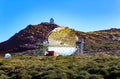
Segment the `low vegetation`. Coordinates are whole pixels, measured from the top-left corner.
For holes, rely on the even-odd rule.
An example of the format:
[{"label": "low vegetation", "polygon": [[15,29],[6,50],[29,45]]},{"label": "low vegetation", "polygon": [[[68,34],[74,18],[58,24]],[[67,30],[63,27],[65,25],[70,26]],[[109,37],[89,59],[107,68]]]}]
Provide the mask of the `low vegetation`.
[{"label": "low vegetation", "polygon": [[65,44],[67,44],[67,46],[76,46],[75,45],[75,40],[76,42],[75,35],[76,37],[74,30],[73,32],[70,28],[66,27],[65,28],[59,31],[54,32],[50,34],[49,39],[53,39],[57,41],[61,41],[63,43],[62,46],[66,46]]},{"label": "low vegetation", "polygon": [[84,39],[85,41],[85,49],[84,49],[88,54],[93,53],[91,54],[96,54],[96,52],[104,52],[108,54],[109,52],[110,54],[108,55],[120,56],[120,51],[119,53],[120,49],[120,29],[111,29],[107,30],[104,30],[91,32],[83,33],[84,32],[75,31],[76,35],[80,38],[78,39]]},{"label": "low vegetation", "polygon": [[85,51],[87,51],[90,55],[90,52],[94,54],[98,53],[99,52],[103,52],[108,54],[109,55],[116,56],[120,56],[120,43],[118,42],[104,42],[102,43],[98,44],[100,43],[96,44],[90,44],[85,46]]},{"label": "low vegetation", "polygon": [[102,56],[101,57],[95,56],[66,56],[50,57],[46,57],[24,56],[16,56],[9,59],[0,59],[0,79],[120,79],[120,57]]}]

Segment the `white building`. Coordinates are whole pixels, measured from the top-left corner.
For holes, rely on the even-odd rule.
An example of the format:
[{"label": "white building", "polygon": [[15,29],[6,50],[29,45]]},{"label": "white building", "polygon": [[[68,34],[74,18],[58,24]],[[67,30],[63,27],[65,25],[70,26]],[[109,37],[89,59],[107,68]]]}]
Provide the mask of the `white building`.
[{"label": "white building", "polygon": [[50,24],[54,24],[54,19],[52,17],[50,20]]},{"label": "white building", "polygon": [[10,53],[6,53],[4,57],[5,58],[11,58],[11,54]]}]

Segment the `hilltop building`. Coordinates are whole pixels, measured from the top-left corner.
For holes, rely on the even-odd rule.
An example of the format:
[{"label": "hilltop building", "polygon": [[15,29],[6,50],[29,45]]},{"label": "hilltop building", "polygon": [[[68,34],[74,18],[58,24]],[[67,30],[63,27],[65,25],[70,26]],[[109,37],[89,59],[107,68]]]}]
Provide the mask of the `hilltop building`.
[{"label": "hilltop building", "polygon": [[54,24],[54,19],[52,17],[50,20],[50,24]]}]

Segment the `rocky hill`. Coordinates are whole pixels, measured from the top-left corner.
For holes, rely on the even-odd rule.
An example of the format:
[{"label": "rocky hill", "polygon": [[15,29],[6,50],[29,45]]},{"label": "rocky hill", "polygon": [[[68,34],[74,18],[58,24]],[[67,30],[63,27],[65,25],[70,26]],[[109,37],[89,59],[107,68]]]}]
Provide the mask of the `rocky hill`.
[{"label": "rocky hill", "polygon": [[57,27],[59,27],[59,26],[55,24],[51,24],[46,22],[47,23],[43,23],[36,25],[29,25],[24,29],[22,30],[18,33],[17,33],[14,35],[8,40],[4,42],[0,43],[0,52],[18,52],[26,50],[33,49],[35,48],[35,44],[39,42],[41,43],[42,41],[46,39],[46,37],[49,33],[50,32]]},{"label": "rocky hill", "polygon": [[[55,24],[51,24],[46,22],[47,23],[43,23],[36,25],[29,25],[24,29],[12,36],[11,38],[4,42],[0,43],[0,52],[4,53],[7,52],[19,52],[28,50],[32,50],[36,48],[35,47],[36,43],[40,43],[44,41],[48,36],[49,38],[49,42],[51,45],[66,46],[75,46],[75,42],[76,38],[75,39],[76,35],[79,39],[84,39],[85,41],[85,47],[84,49],[86,54],[95,54],[97,52],[106,52],[112,54],[114,53],[112,52],[118,53],[116,54],[120,56],[120,29],[114,28],[106,30],[103,30],[91,32],[83,32],[74,30],[67,27],[61,27]],[[52,32],[51,34],[49,33]]]},{"label": "rocky hill", "polygon": [[84,33],[84,32],[75,31],[77,36],[81,39],[83,38],[85,41],[85,52],[89,54],[91,53],[94,54],[97,52],[103,52],[110,55],[119,55],[120,57],[120,29],[115,28],[111,28],[113,29],[103,30],[97,31]]}]

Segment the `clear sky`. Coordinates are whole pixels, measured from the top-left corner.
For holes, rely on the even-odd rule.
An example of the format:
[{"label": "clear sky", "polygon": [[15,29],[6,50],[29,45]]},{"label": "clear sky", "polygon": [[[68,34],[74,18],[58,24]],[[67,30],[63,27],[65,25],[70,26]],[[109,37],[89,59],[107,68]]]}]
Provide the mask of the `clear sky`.
[{"label": "clear sky", "polygon": [[100,30],[105,29],[116,28],[120,28],[120,0],[0,0],[0,42],[4,41],[8,39],[16,33],[25,28],[27,25],[32,24],[38,24],[42,22],[49,22],[49,20],[51,17],[55,18],[55,23],[61,26],[67,26],[69,27],[77,30],[86,32]]}]

